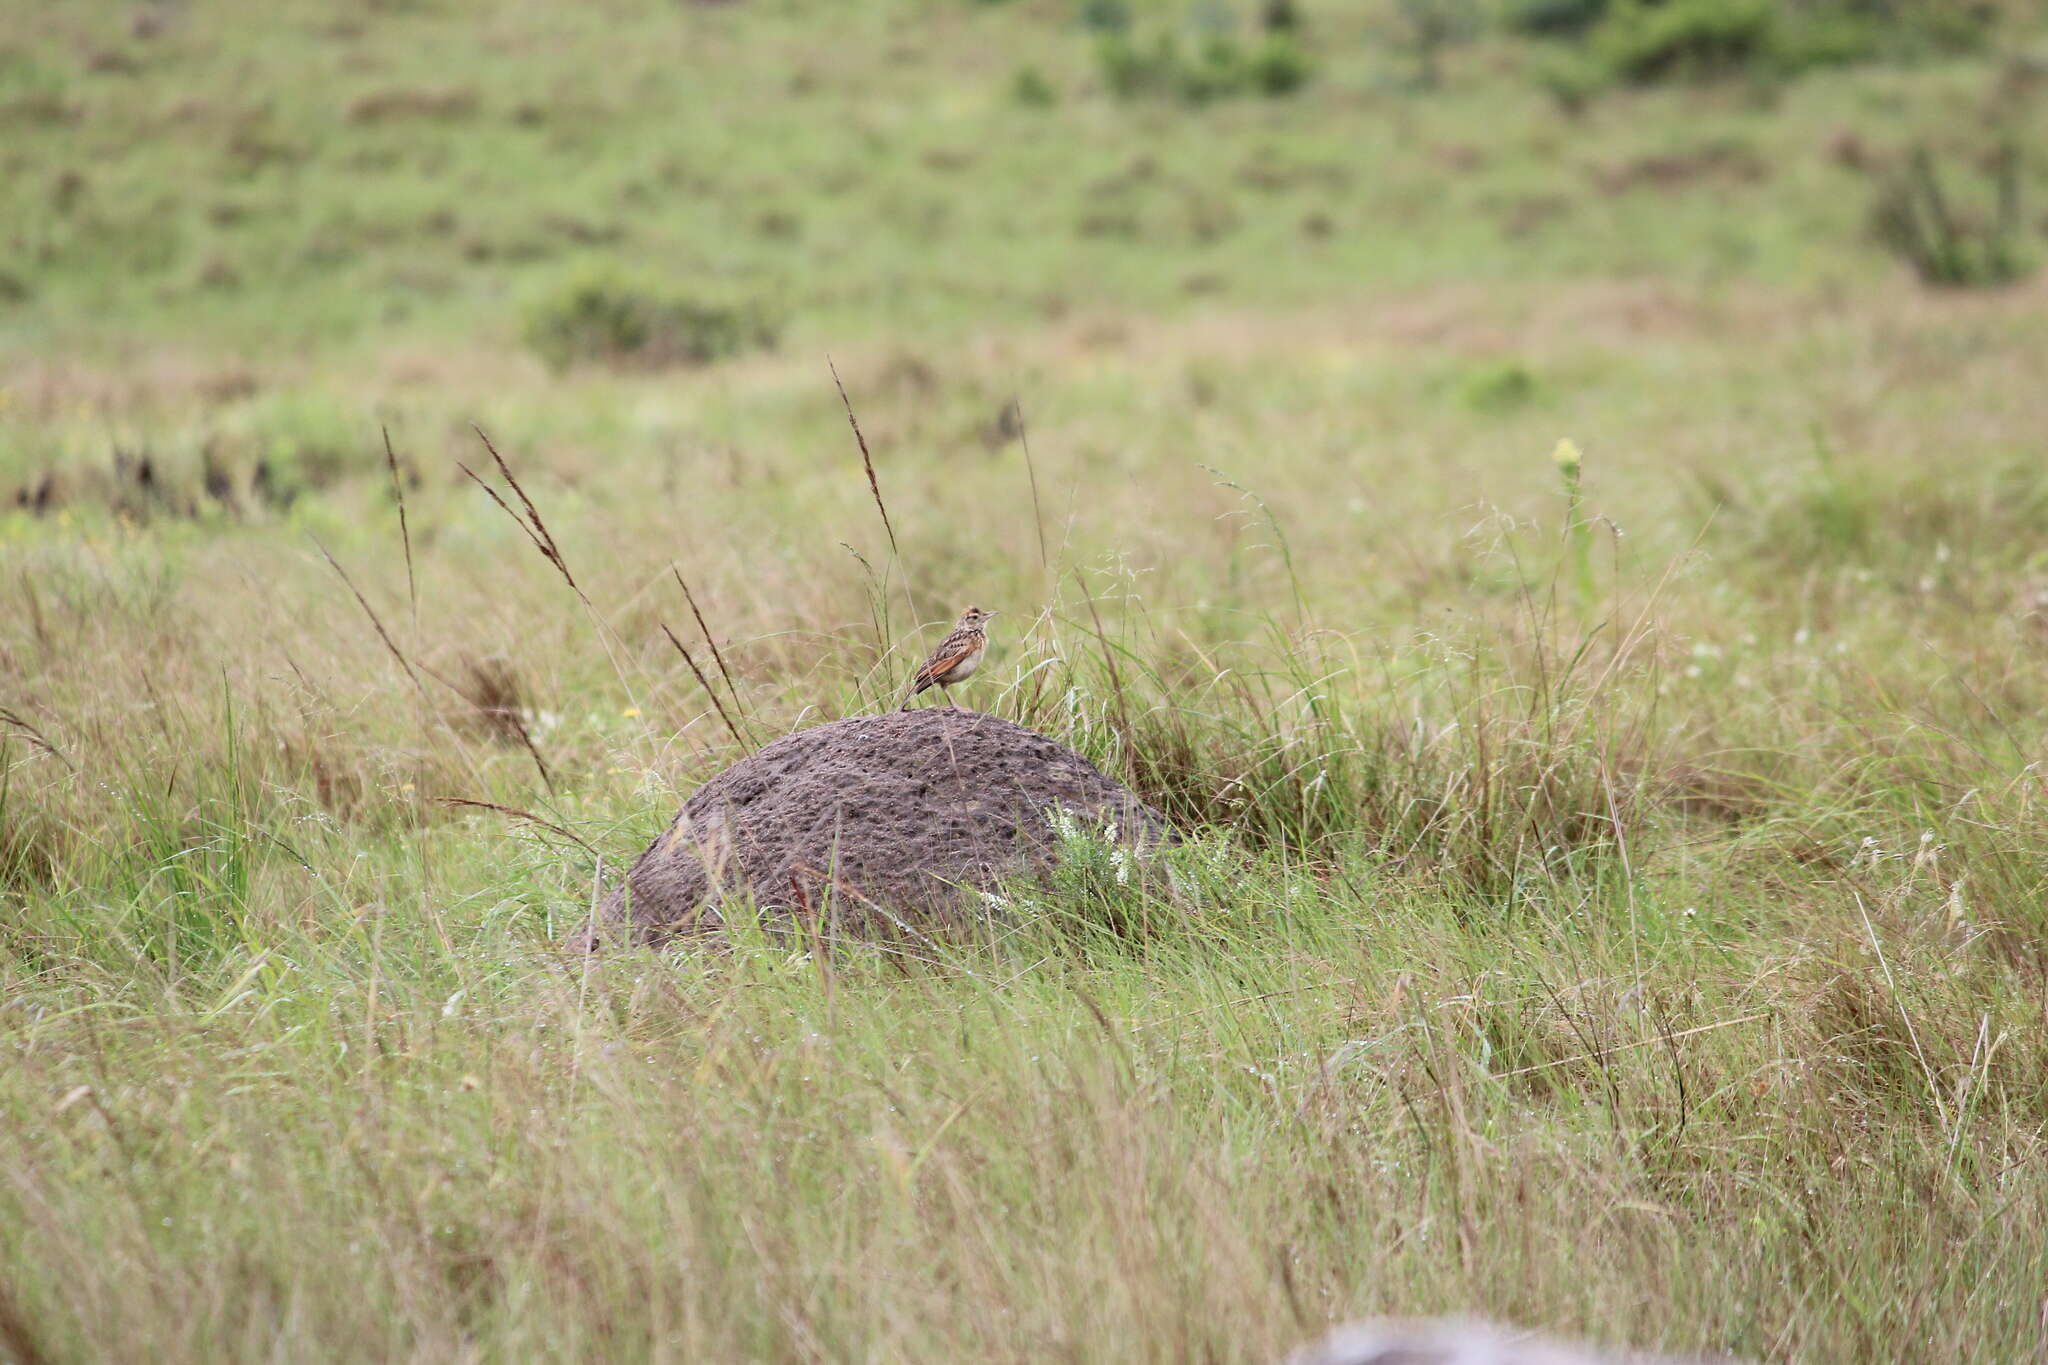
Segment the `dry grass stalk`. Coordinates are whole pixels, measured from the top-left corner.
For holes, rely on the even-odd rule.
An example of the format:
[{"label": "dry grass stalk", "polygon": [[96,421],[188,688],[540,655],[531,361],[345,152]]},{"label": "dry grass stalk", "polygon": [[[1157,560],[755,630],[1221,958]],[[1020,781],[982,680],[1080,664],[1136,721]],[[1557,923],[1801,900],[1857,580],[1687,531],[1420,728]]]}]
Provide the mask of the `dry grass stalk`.
[{"label": "dry grass stalk", "polygon": [[601,868],[603,861],[603,854],[580,836],[558,824],[527,810],[502,804],[476,799],[444,796],[437,798],[438,803],[448,807],[480,809],[507,816],[548,831],[572,842],[598,859]]},{"label": "dry grass stalk", "polygon": [[711,701],[718,715],[737,745],[743,750],[750,747],[724,706],[717,692],[682,642],[665,623],[660,623],[663,633],[681,656]]},{"label": "dry grass stalk", "polygon": [[419,601],[403,482],[387,426],[381,429],[393,495],[396,501],[401,538],[407,574],[408,595],[411,606],[414,628],[417,632]]},{"label": "dry grass stalk", "polygon": [[886,504],[880,491],[877,475],[870,451],[846,390],[829,356],[828,365],[843,405],[850,426],[858,444],[871,493],[883,523],[893,558],[900,560],[900,553]]},{"label": "dry grass stalk", "polygon": [[63,764],[75,774],[78,770],[75,764],[37,728],[11,709],[0,708],[0,722],[23,733],[29,742]]},{"label": "dry grass stalk", "polygon": [[488,436],[480,427],[473,427],[501,473],[519,499],[526,514],[524,520],[515,514],[498,495],[473,474],[469,476],[484,487],[507,513],[514,516],[539,550],[558,570],[566,582],[582,597],[583,593],[569,569],[557,545],[532,501]]},{"label": "dry grass stalk", "polygon": [[459,687],[433,674],[471,703],[487,730],[521,745],[530,757],[550,795],[558,794],[555,781],[533,738],[525,717],[526,712],[517,677],[508,661],[494,657],[467,662],[468,686]]},{"label": "dry grass stalk", "polygon": [[683,593],[701,634],[730,693],[736,706],[744,707],[745,703],[720,650],[694,598],[694,594],[676,566],[672,562],[671,571]]},{"label": "dry grass stalk", "polygon": [[1041,562],[1041,568],[1050,574],[1051,569],[1045,534],[1038,482],[1029,440],[1028,430],[1021,398],[1013,397],[1008,410],[1015,413],[1015,424],[1025,462],[1033,509],[1033,526]]},{"label": "dry grass stalk", "polygon": [[341,564],[317,538],[313,536],[313,542],[323,557],[348,588],[369,619],[380,641],[410,679],[416,691],[424,698],[425,689],[413,665],[387,630],[378,614]]}]

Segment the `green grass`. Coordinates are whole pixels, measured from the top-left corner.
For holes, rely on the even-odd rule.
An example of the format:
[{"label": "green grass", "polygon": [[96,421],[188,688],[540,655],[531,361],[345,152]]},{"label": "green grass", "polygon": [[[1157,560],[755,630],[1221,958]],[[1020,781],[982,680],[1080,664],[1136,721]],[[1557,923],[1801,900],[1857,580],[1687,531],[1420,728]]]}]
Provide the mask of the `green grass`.
[{"label": "green grass", "polygon": [[[1869,236],[1863,152],[1971,136],[2006,54],[1600,96],[1573,118],[1540,93],[1536,50],[1495,38],[1446,52],[1443,89],[1420,94],[1366,5],[1307,5],[1314,78],[1287,98],[1124,102],[1099,87],[1093,34],[1054,3],[289,7],[273,17],[196,4],[147,39],[113,6],[16,13],[0,54],[0,242],[0,499],[0,1359],[1270,1360],[1346,1316],[1474,1311],[1616,1344],[1803,1361],[2028,1359],[2040,1349],[2044,1184],[2048,509],[2041,288],[1925,290]],[[581,957],[563,948],[599,888],[742,743],[895,701],[908,670],[967,600],[1000,609],[993,661],[960,700],[1061,736],[1136,787],[1192,836],[1162,879],[1091,846],[976,933],[878,946],[741,931],[729,942]],[[547,367],[522,336],[537,307],[590,277],[768,311],[779,345],[706,364]],[[543,518],[581,597],[457,463],[516,501],[469,424],[488,430]],[[730,668],[729,730],[661,627],[705,657],[679,570]],[[826,356],[859,412],[900,554],[879,521]]]},{"label": "green grass", "polygon": [[[1460,80],[1418,102],[1364,4],[1333,5],[1314,18],[1319,77],[1292,98],[1129,107],[1102,90],[1091,37],[1052,6],[981,6],[933,1],[822,19],[808,6],[623,5],[582,9],[405,5],[339,18],[323,5],[274,6],[256,29],[232,6],[193,7],[151,39],[129,38],[122,10],[25,11],[10,36],[8,69],[63,111],[38,122],[17,113],[0,227],[27,298],[5,316],[13,344],[216,340],[252,355],[280,345],[386,345],[394,337],[516,339],[520,300],[619,260],[653,267],[686,293],[706,281],[788,306],[793,342],[1036,320],[1049,307],[1178,307],[1190,277],[1213,276],[1264,301],[1326,298],[1333,280],[1367,286],[1542,277],[1557,271],[1860,280],[1883,258],[1857,233],[1864,192],[1823,154],[1829,134],[1850,129],[1880,147],[1919,131],[1962,132],[1997,71],[1990,60],[1824,74],[1763,97],[1743,87],[1616,93],[1575,118],[1552,108],[1532,78],[1479,77],[1537,60],[1523,49],[1457,49]],[[1758,160],[1762,175],[1677,196],[1583,193],[1604,172],[1730,142]],[[1019,67],[1034,67],[1064,98],[1050,109],[1017,104],[1010,91]]]}]

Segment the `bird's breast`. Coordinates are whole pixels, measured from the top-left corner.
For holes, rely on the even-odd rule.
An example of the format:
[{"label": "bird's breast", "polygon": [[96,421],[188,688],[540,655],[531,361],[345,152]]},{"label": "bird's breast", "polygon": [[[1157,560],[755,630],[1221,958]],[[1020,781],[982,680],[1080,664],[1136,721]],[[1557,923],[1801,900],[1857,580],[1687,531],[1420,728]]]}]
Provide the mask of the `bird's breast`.
[{"label": "bird's breast", "polygon": [[965,679],[977,670],[986,652],[985,643],[965,656],[946,673],[945,680],[949,683]]}]

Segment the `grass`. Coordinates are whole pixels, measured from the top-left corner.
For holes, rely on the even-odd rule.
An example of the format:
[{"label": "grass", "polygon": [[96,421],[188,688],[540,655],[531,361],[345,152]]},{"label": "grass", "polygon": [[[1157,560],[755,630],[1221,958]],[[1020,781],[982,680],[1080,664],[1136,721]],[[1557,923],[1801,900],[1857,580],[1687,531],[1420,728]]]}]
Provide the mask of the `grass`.
[{"label": "grass", "polygon": [[[196,5],[145,39],[111,11],[22,15],[0,69],[52,116],[11,129],[0,218],[26,292],[0,310],[1,498],[0,671],[0,1359],[1273,1360],[1336,1318],[1478,1311],[1614,1344],[1800,1361],[2028,1359],[2042,1350],[2047,689],[2041,289],[1926,290],[1864,233],[1872,178],[1836,163],[1843,133],[1901,149],[1968,124],[2007,71],[1999,56],[1824,71],[1785,87],[1622,91],[1563,114],[1512,43],[1449,49],[1440,91],[1415,95],[1402,58],[1342,39],[1362,8],[1306,6],[1315,79],[1286,99],[1126,104],[1093,85],[1094,39],[1054,4],[803,7],[287,9],[262,26]],[[973,935],[880,947],[739,931],[730,942],[581,957],[561,944],[694,784],[773,734],[897,701],[909,670],[967,600],[1000,609],[994,657],[961,700],[1062,737],[1132,784],[1190,834],[1167,876],[1129,875],[1081,830],[1067,874]],[[609,271],[775,305],[780,345],[703,365],[547,368],[520,336],[532,298]],[[1057,98],[1018,102],[1020,63]]]}]

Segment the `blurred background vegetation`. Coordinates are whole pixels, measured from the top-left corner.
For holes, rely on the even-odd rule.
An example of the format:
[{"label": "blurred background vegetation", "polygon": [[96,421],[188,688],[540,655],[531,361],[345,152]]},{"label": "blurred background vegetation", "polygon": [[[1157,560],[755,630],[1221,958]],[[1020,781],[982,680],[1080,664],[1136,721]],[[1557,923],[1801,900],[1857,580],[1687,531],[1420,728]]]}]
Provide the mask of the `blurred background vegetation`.
[{"label": "blurred background vegetation", "polygon": [[[553,371],[697,367],[778,344],[795,356],[884,337],[915,347],[1087,313],[1168,316],[1304,306],[1456,281],[1510,291],[1552,279],[1635,278],[1859,291],[1906,265],[1937,285],[1998,285],[2031,271],[2041,242],[2039,108],[2048,68],[2029,7],[1978,0],[910,0],[831,12],[783,1],[566,6],[386,0],[343,7],[282,3],[257,16],[228,4],[17,6],[1,39],[0,353],[17,375],[0,426],[0,475],[16,489],[66,460],[105,463],[109,419],[183,468],[203,444],[240,479],[260,456],[321,478],[323,390],[335,381],[362,398],[366,358],[394,354]],[[60,359],[128,377],[123,397],[70,393],[48,373]],[[432,409],[435,398],[385,376],[375,400]],[[76,400],[96,410],[82,432],[50,417]],[[156,384],[138,374],[167,364],[202,371]]]}]

